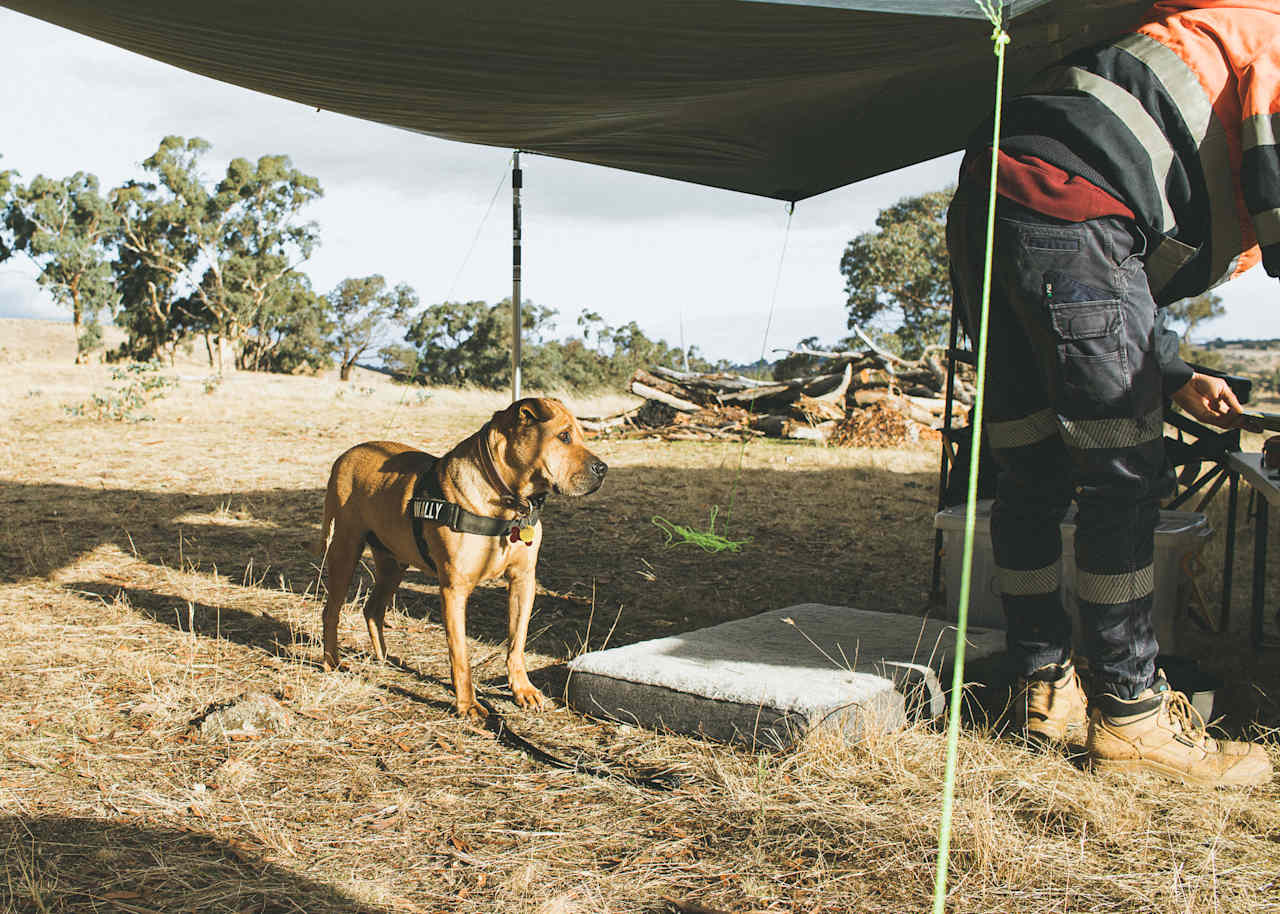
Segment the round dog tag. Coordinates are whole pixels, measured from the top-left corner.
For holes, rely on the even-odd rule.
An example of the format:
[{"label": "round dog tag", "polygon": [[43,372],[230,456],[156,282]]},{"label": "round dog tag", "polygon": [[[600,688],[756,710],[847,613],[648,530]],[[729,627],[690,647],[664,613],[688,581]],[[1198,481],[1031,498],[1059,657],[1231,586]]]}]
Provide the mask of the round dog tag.
[{"label": "round dog tag", "polygon": [[530,526],[520,528],[519,538],[527,545],[532,543],[535,537],[534,528]]}]

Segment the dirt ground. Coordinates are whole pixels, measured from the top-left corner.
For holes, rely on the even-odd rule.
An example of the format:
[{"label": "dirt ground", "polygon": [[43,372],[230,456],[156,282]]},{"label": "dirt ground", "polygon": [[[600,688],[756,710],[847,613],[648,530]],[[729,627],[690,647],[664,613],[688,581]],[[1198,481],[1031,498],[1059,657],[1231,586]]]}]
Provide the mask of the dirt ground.
[{"label": "dirt ground", "polygon": [[[817,738],[787,753],[756,753],[584,718],[562,708],[538,715],[511,704],[503,672],[504,592],[485,587],[472,598],[468,630],[481,693],[516,733],[500,737],[452,717],[444,640],[434,586],[411,573],[389,618],[390,665],[371,660],[358,607],[370,579],[352,593],[340,633],[351,671],[326,675],[317,667],[321,580],[315,563],[323,485],[333,458],[352,443],[377,437],[409,441],[439,453],[480,424],[505,398],[477,391],[407,390],[366,374],[353,381],[232,374],[215,383],[196,359],[178,364],[177,386],[143,410],[152,420],[125,424],[66,412],[115,385],[105,365],[75,368],[54,344],[37,359],[19,362],[8,344],[0,365],[0,639],[0,911],[644,912],[691,911],[849,912],[926,910],[931,889],[944,752],[943,735],[926,725],[855,747]],[[805,601],[920,614],[927,608],[936,470],[933,450],[842,450],[764,442],[739,445],[621,441],[598,444],[610,476],[597,496],[549,501],[529,660],[547,683],[576,652],[663,635]],[[1029,752],[975,724],[963,736],[950,905],[953,911],[1280,911],[1280,787],[1211,793],[1082,772],[1066,758]],[[1266,737],[1279,763],[1276,652],[1253,653],[1241,634],[1193,638],[1206,666],[1227,678],[1231,731]],[[713,505],[749,546],[736,555],[667,548],[652,516],[703,527]],[[1234,619],[1244,625],[1253,537],[1242,522],[1237,550]],[[1222,530],[1206,554],[1202,584],[1216,608]],[[607,412],[625,398],[567,399],[579,412]],[[1268,607],[1280,605],[1280,564],[1269,567]],[[1222,528],[1221,496],[1208,511]]]}]

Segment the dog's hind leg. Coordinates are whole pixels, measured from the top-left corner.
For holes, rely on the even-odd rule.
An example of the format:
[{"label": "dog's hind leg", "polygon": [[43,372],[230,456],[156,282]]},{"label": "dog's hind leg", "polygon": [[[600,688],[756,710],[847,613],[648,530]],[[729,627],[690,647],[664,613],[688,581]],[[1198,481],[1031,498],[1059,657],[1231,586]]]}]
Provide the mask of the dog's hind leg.
[{"label": "dog's hind leg", "polygon": [[341,608],[345,600],[356,568],[364,547],[364,533],[354,537],[350,532],[341,530],[336,523],[327,549],[325,566],[328,573],[326,602],[323,612],[323,667],[329,671],[338,669],[339,659],[338,636],[337,632]]},{"label": "dog's hind leg", "polygon": [[373,589],[364,607],[364,613],[375,657],[382,662],[386,660],[386,648],[384,634],[384,623],[385,611],[401,582],[406,569],[391,553],[382,549],[372,548],[375,567],[375,577]]}]

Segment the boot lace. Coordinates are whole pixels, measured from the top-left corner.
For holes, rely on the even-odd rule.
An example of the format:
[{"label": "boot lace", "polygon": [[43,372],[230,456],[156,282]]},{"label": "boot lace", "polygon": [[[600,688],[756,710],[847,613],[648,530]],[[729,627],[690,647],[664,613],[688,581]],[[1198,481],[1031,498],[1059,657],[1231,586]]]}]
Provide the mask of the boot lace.
[{"label": "boot lace", "polygon": [[1165,694],[1164,710],[1169,719],[1181,732],[1189,740],[1198,746],[1213,751],[1217,744],[1206,734],[1206,725],[1202,716],[1184,692],[1171,690]]},{"label": "boot lace", "polygon": [[1088,691],[1078,665],[1073,664],[1072,670],[1073,686],[1083,699],[1088,695]]}]

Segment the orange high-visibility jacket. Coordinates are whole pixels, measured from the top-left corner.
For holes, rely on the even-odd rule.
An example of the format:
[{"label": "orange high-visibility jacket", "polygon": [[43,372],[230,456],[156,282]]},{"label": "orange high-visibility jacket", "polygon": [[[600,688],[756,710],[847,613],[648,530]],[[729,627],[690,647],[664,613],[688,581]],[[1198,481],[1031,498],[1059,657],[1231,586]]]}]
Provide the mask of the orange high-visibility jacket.
[{"label": "orange high-visibility jacket", "polygon": [[1250,268],[1261,258],[1269,275],[1280,275],[1280,0],[1159,0],[1134,32],[1100,46],[1078,52],[1042,74],[1027,92],[1006,104],[1001,145],[1007,152],[1035,155],[1099,185],[1129,205],[1149,237],[1147,272],[1160,305],[1198,294]]}]

